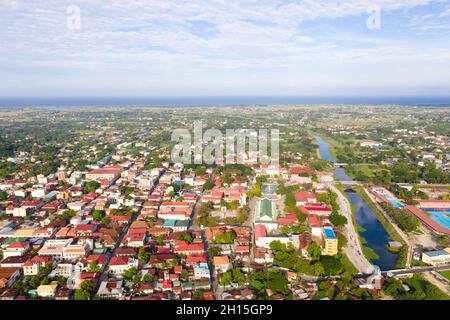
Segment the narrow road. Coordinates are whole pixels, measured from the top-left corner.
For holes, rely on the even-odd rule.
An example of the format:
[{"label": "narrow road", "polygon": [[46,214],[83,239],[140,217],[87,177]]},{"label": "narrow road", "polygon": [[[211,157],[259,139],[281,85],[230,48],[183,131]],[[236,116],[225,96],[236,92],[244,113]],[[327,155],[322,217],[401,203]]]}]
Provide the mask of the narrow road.
[{"label": "narrow road", "polygon": [[246,220],[242,225],[243,226],[252,228],[254,223],[255,218],[256,204],[256,197],[252,197],[248,202],[247,204],[249,208],[249,212],[248,216]]},{"label": "narrow road", "polygon": [[342,194],[340,190],[330,183],[326,185],[330,190],[337,194],[337,202],[340,208],[340,214],[347,218],[347,223],[344,227],[344,233],[347,238],[347,244],[343,251],[347,255],[350,260],[360,273],[372,273],[373,267],[369,260],[364,256],[359,238],[359,236],[353,223],[353,216],[350,203],[346,197]]},{"label": "narrow road", "polygon": [[450,286],[439,280],[430,272],[426,272],[422,275],[424,275],[424,278],[432,284],[439,288],[440,290],[444,292],[448,295],[450,296]]},{"label": "narrow road", "polygon": [[[104,265],[102,266],[102,270],[98,280],[92,292],[91,298],[94,298],[98,291],[102,281],[108,280],[108,268],[111,258],[115,256],[116,251],[120,246],[132,223],[136,220],[140,213],[142,206],[137,211],[133,213],[130,220],[127,225],[123,228],[119,234],[113,249],[112,249],[110,254],[107,255]],[[162,171],[149,191],[149,194],[151,194],[159,182],[159,178],[162,176],[165,171]]]}]

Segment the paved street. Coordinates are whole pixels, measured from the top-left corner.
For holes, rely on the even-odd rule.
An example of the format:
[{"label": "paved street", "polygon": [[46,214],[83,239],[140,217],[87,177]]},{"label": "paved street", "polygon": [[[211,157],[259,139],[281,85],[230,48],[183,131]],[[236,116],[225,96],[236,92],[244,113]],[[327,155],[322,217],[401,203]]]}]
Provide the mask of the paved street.
[{"label": "paved street", "polygon": [[436,286],[442,291],[446,293],[448,295],[450,295],[450,286],[442,281],[438,280],[432,272],[426,272],[423,274],[425,279],[427,280],[432,284]]},{"label": "paved street", "polygon": [[361,244],[359,240],[359,236],[353,223],[351,207],[348,200],[335,186],[331,184],[327,184],[330,190],[334,192],[338,195],[337,202],[340,208],[340,213],[347,218],[348,223],[344,227],[344,233],[347,238],[347,245],[344,249],[344,252],[356,268],[362,273],[371,273],[372,267],[371,263],[367,260],[363,253]]},{"label": "paved street", "polygon": [[[93,298],[98,291],[102,281],[109,279],[107,275],[108,273],[108,268],[111,258],[115,256],[115,252],[120,246],[132,223],[136,220],[140,213],[141,207],[138,208],[140,209],[133,213],[133,214],[127,225],[122,229],[117,238],[115,245],[110,254],[108,254],[104,263],[102,267],[102,270],[98,280],[92,292],[92,296]],[[149,195],[152,193],[160,178],[164,171],[162,171],[156,181],[152,187],[149,191]]]},{"label": "paved street", "polygon": [[253,225],[255,217],[256,205],[256,200],[255,196],[248,201],[249,213],[247,219],[242,225],[243,226],[249,227],[253,227]]}]

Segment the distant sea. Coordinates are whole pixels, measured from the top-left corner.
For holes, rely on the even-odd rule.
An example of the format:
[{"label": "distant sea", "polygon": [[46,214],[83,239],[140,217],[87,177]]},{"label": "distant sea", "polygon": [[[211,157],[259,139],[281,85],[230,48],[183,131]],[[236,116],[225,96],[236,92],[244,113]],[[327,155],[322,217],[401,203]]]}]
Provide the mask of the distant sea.
[{"label": "distant sea", "polygon": [[437,107],[439,106],[446,107],[450,106],[450,97],[295,97],[289,96],[281,97],[267,97],[233,96],[221,97],[217,96],[215,97],[16,97],[0,98],[0,108],[56,107],[76,107],[139,106],[167,106],[184,107],[197,106],[256,105],[272,105],[331,104],[340,105],[344,104],[359,105],[371,104],[372,105],[407,105]]}]

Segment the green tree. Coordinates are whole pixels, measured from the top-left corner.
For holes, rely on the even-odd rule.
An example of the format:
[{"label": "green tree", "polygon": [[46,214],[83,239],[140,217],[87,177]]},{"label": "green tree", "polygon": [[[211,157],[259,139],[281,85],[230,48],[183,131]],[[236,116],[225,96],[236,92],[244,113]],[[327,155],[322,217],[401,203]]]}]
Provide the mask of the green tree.
[{"label": "green tree", "polygon": [[84,185],[83,192],[85,194],[92,193],[96,191],[100,186],[100,184],[96,181],[89,181]]},{"label": "green tree", "polygon": [[218,235],[216,236],[214,242],[220,244],[229,244],[233,243],[236,237],[236,233],[234,231],[230,231]]},{"label": "green tree", "polygon": [[233,279],[231,271],[228,271],[224,273],[220,276],[220,281],[221,285],[228,285],[232,283],[233,281]]},{"label": "green tree", "polygon": [[236,210],[239,206],[239,202],[236,200],[232,201],[229,205],[230,209],[232,210]]},{"label": "green tree", "polygon": [[345,216],[338,214],[331,214],[330,217],[330,221],[333,225],[337,227],[346,225],[347,223],[347,219]]},{"label": "green tree", "polygon": [[74,299],[77,300],[89,300],[93,292],[94,286],[95,288],[95,283],[92,281],[83,281],[80,286],[80,288],[75,290],[74,295]]},{"label": "green tree", "polygon": [[62,213],[61,217],[66,220],[76,216],[76,211],[72,210],[68,210]]},{"label": "green tree", "polygon": [[189,233],[184,233],[182,234],[181,234],[176,237],[177,239],[178,240],[185,241],[189,243],[192,243],[193,239],[193,236]]},{"label": "green tree", "polygon": [[8,198],[8,194],[4,191],[0,191],[0,202],[3,201],[4,201]]},{"label": "green tree", "polygon": [[204,190],[211,190],[214,186],[213,181],[212,183],[211,179],[208,179],[203,186]]},{"label": "green tree", "polygon": [[195,299],[202,299],[204,298],[204,294],[203,291],[202,291],[196,290],[198,291],[194,291],[192,295],[192,298]]},{"label": "green tree", "polygon": [[88,271],[89,272],[100,272],[100,267],[98,265],[97,261],[93,261],[89,264]]},{"label": "green tree", "polygon": [[58,277],[57,282],[60,287],[64,287],[65,286],[67,282],[67,278],[60,276],[62,277]]},{"label": "green tree", "polygon": [[48,276],[45,276],[40,282],[41,285],[46,285],[50,284],[50,280]]},{"label": "green tree", "polygon": [[185,269],[182,269],[181,273],[180,274],[182,278],[187,278],[189,276],[189,272]]},{"label": "green tree", "polygon": [[133,279],[137,274],[137,269],[135,267],[131,267],[124,272],[123,276],[124,280],[129,281],[129,282],[133,281]]},{"label": "green tree", "polygon": [[110,218],[109,218],[105,216],[105,218],[104,216],[101,220],[101,223],[105,225],[108,225],[110,221]]},{"label": "green tree", "polygon": [[104,216],[105,216],[105,212],[101,210],[94,210],[92,213],[92,215],[95,221],[101,221]]},{"label": "green tree", "polygon": [[321,250],[319,246],[314,242],[312,242],[308,247],[307,251],[313,261],[318,261],[320,258],[321,254]]},{"label": "green tree", "polygon": [[335,275],[339,274],[343,272],[343,266],[341,260],[336,256],[321,256],[320,258],[320,262],[323,267],[325,275]]},{"label": "green tree", "polygon": [[211,258],[215,256],[217,256],[221,254],[221,249],[218,247],[213,247],[211,246],[208,250],[208,256]]},{"label": "green tree", "polygon": [[149,283],[153,282],[153,278],[148,274],[145,274],[142,280],[144,281],[142,282]]},{"label": "green tree", "polygon": [[138,259],[140,264],[146,264],[149,260],[149,255],[144,248],[140,247],[138,253]]}]

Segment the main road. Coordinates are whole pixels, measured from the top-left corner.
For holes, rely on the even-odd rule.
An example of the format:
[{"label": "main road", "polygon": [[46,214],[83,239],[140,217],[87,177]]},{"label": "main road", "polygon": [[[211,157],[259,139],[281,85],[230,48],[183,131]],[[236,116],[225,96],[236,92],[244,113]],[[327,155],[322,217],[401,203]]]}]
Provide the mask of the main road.
[{"label": "main road", "polygon": [[365,257],[362,250],[362,246],[359,239],[359,236],[353,223],[353,216],[350,203],[347,198],[343,195],[341,191],[332,184],[328,182],[327,186],[330,190],[337,194],[337,202],[340,208],[340,214],[347,218],[347,223],[344,227],[344,233],[347,239],[347,244],[344,250],[349,259],[360,273],[369,274],[373,272],[373,267],[369,260]]}]

